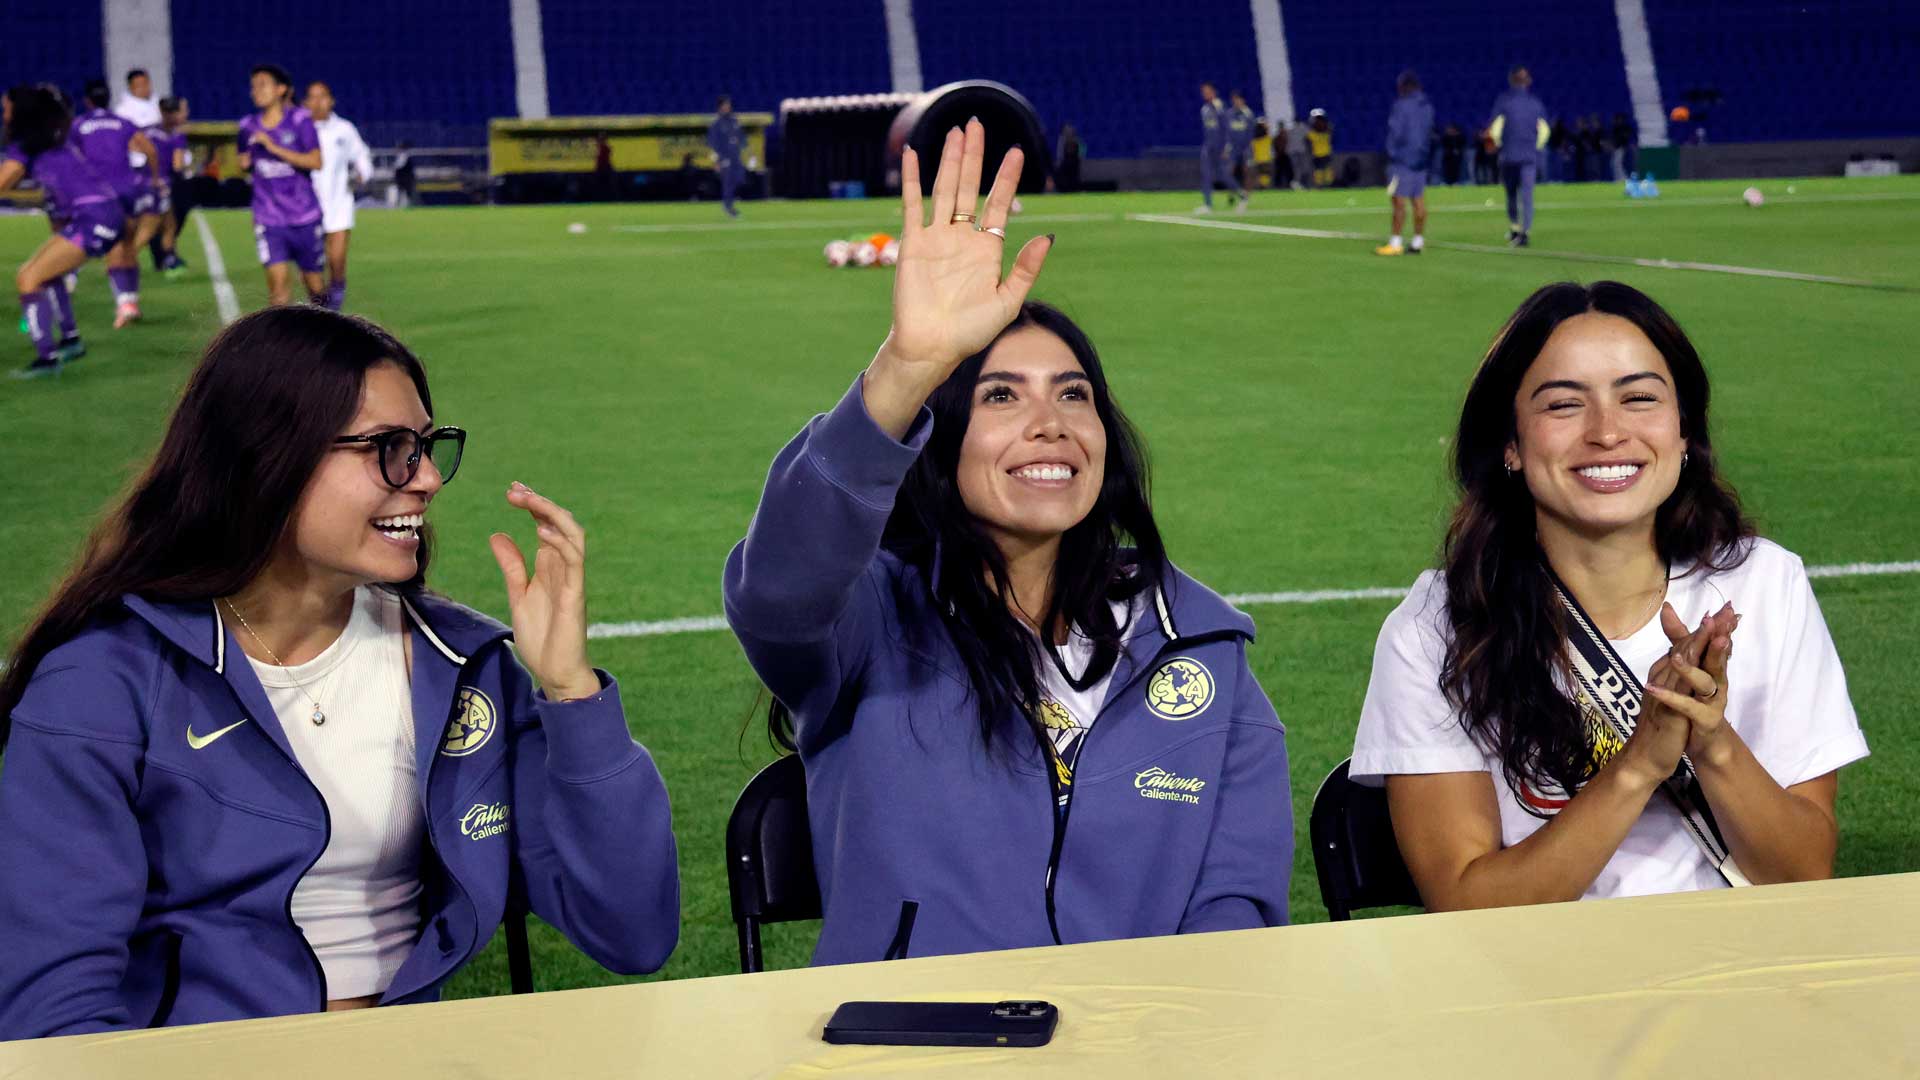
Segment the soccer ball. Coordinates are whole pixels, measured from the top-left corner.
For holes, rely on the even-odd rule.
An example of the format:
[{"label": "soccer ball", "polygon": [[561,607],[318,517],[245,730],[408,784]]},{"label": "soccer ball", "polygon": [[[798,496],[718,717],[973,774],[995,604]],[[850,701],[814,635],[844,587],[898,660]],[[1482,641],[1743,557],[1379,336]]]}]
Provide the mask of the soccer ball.
[{"label": "soccer ball", "polygon": [[872,243],[864,241],[853,247],[851,259],[852,264],[859,267],[870,267],[879,259],[879,250]]},{"label": "soccer ball", "polygon": [[837,239],[826,243],[823,253],[828,265],[834,268],[844,267],[848,262],[852,254],[852,246],[847,240]]},{"label": "soccer ball", "polygon": [[568,233],[574,235],[583,235],[589,230],[586,224],[579,222],[569,223],[567,227]]},{"label": "soccer ball", "polygon": [[890,240],[879,252],[878,259],[879,265],[887,267],[895,266],[898,262],[900,246],[898,240]]},{"label": "soccer ball", "polygon": [[1764,199],[1762,192],[1756,187],[1747,187],[1742,195],[1742,199],[1748,206],[1757,208],[1763,205]]}]

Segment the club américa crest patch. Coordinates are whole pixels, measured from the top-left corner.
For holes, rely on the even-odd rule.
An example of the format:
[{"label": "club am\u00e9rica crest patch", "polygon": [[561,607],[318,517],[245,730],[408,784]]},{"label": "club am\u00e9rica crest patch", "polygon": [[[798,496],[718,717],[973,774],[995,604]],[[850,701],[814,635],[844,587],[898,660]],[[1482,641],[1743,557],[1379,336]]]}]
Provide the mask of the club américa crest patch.
[{"label": "club am\u00e9rica crest patch", "polygon": [[457,695],[454,710],[443,738],[440,753],[445,756],[467,756],[481,749],[490,739],[497,725],[497,711],[493,702],[477,688],[463,687]]},{"label": "club am\u00e9rica crest patch", "polygon": [[1146,705],[1153,714],[1168,721],[1185,721],[1200,715],[1209,707],[1216,693],[1215,682],[1209,670],[1199,660],[1183,656],[1167,660],[1153,674],[1147,682],[1145,690]]}]

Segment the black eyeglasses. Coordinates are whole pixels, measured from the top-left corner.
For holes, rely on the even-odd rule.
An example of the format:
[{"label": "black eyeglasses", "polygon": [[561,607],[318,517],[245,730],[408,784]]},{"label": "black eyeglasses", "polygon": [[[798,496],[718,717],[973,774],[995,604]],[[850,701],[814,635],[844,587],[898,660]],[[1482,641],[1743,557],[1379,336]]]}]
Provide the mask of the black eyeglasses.
[{"label": "black eyeglasses", "polygon": [[339,436],[334,441],[334,445],[371,444],[378,448],[382,475],[386,482],[396,489],[403,488],[415,479],[423,456],[431,460],[444,483],[454,478],[463,453],[466,431],[456,427],[442,427],[425,434],[406,428],[393,429],[370,435]]}]

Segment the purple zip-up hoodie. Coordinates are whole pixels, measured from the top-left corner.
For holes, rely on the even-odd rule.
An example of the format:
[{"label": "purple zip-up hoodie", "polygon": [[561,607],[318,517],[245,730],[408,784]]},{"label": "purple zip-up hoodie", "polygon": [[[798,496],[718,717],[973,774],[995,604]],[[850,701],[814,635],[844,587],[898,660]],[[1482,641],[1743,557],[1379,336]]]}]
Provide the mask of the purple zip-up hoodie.
[{"label": "purple zip-up hoodie", "polygon": [[757,514],[725,569],[725,613],[758,675],[791,711],[807,779],[810,823],[825,912],[816,965],[1285,924],[1294,832],[1284,730],[1246,663],[1253,622],[1200,584],[1169,566],[1163,588],[1134,600],[1140,619],[1117,663],[1105,702],[1082,743],[1067,811],[1057,815],[1048,763],[1022,718],[1010,714],[990,752],[980,741],[977,706],[929,583],[919,570],[879,548],[897,491],[931,432],[933,417],[924,408],[903,445],[882,432],[866,413],[858,380],[833,411],[812,421],[774,460]]},{"label": "purple zip-up hoodie", "polygon": [[[0,1038],[11,1039],[321,1011],[328,998],[323,971],[290,912],[293,887],[322,854],[331,833],[327,806],[296,760],[255,673],[211,602],[164,604],[128,595],[123,608],[45,656],[15,711],[0,780]],[[420,938],[380,1001],[386,1005],[434,1000],[449,976],[486,946],[505,911],[511,877],[537,913],[598,962],[622,974],[648,972],[663,965],[678,937],[678,879],[667,792],[649,753],[628,736],[617,685],[603,673],[599,695],[565,704],[546,701],[508,649],[509,628],[433,594],[407,591],[418,773],[427,827]]]}]

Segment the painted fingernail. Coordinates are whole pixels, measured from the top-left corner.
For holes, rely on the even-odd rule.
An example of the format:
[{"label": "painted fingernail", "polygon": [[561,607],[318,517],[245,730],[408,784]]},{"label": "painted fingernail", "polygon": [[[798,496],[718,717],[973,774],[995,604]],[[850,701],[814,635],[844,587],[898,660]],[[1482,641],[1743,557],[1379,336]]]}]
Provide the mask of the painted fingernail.
[{"label": "painted fingernail", "polygon": [[1050,247],[1056,242],[1055,234],[1049,232],[1046,236]]}]

